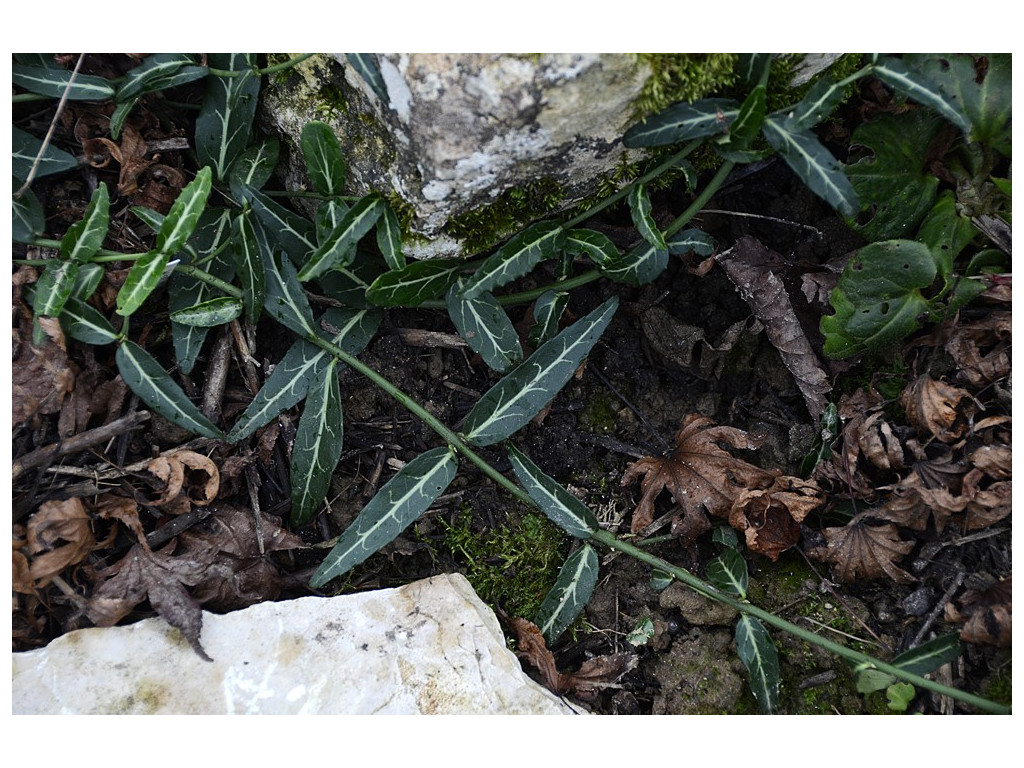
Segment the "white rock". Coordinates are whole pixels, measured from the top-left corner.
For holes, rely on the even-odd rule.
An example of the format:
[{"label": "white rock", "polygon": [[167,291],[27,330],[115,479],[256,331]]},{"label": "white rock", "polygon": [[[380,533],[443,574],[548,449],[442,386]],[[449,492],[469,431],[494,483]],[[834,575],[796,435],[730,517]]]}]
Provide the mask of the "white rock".
[{"label": "white rock", "polygon": [[462,575],[442,575],[395,589],[331,598],[311,597],[282,602],[267,602],[227,615],[204,614],[201,643],[214,662],[203,662],[177,631],[158,618],[123,627],[79,630],[60,637],[45,648],[13,655],[13,714],[571,714],[576,711],[528,678],[507,647],[495,615],[483,604]]}]

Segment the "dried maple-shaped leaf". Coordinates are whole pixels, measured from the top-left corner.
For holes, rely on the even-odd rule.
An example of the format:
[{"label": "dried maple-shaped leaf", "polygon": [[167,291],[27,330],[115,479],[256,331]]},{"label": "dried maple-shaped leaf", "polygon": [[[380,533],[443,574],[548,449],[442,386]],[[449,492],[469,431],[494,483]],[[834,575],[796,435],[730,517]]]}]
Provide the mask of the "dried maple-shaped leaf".
[{"label": "dried maple-shaped leaf", "polygon": [[919,377],[904,389],[900,397],[900,401],[906,411],[910,423],[920,431],[931,434],[943,442],[951,442],[962,435],[964,428],[963,419],[959,419],[959,405],[965,398],[969,404],[974,402],[966,390],[933,379],[926,374]]},{"label": "dried maple-shaped leaf", "polygon": [[772,487],[762,490],[743,490],[735,501],[729,515],[729,522],[732,527],[744,533],[746,544],[751,551],[764,555],[775,561],[781,553],[795,545],[800,539],[800,524],[810,512],[822,504],[823,499],[820,487],[812,481],[786,476],[776,477]]},{"label": "dried maple-shaped leaf", "polygon": [[37,587],[45,586],[67,567],[82,562],[98,545],[93,535],[89,516],[78,497],[62,501],[47,501],[28,519],[26,553],[31,559],[29,571],[31,578]]},{"label": "dried maple-shaped leaf", "polygon": [[835,528],[824,528],[822,532],[827,542],[827,547],[809,551],[808,555],[833,565],[836,577],[843,582],[850,582],[858,577],[875,578],[887,576],[897,582],[906,583],[915,581],[911,575],[894,565],[914,548],[914,542],[900,540],[896,526],[892,524],[870,525],[865,521],[866,516],[862,514],[853,518],[846,526]]},{"label": "dried maple-shaped leaf", "polygon": [[961,639],[969,643],[1008,647],[1012,646],[1012,576],[1008,576],[983,589],[968,589],[956,602],[947,604],[945,611],[946,620],[955,623],[966,622],[960,634]]},{"label": "dried maple-shaped leaf", "polygon": [[727,518],[734,502],[741,491],[769,487],[777,474],[757,467],[733,456],[722,445],[737,449],[755,449],[763,442],[739,429],[715,425],[710,418],[692,414],[687,416],[676,437],[676,449],[671,455],[659,458],[647,457],[630,464],[623,473],[622,486],[627,485],[642,476],[641,499],[633,513],[632,532],[637,533],[654,521],[654,499],[666,488],[686,515],[701,515],[703,509],[715,516]]},{"label": "dried maple-shaped leaf", "polygon": [[202,610],[184,587],[196,584],[206,572],[209,564],[184,557],[175,557],[170,554],[173,544],[160,551],[152,552],[136,543],[121,560],[98,573],[98,582],[86,606],[86,615],[98,626],[113,626],[147,598],[155,611],[170,624],[179,629],[198,655],[205,660],[210,660],[199,643],[202,624]]},{"label": "dried maple-shaped leaf", "polygon": [[874,511],[877,517],[917,531],[923,531],[927,529],[929,519],[934,519],[936,532],[942,532],[953,515],[962,511],[966,505],[966,500],[955,496],[946,488],[928,488],[920,485],[916,475],[912,474],[895,488],[894,492],[885,505]]}]

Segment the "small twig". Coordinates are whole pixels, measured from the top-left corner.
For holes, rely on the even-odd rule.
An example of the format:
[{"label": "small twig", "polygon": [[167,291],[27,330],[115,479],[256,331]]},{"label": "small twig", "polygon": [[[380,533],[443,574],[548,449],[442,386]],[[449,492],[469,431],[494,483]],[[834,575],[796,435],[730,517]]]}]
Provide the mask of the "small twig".
[{"label": "small twig", "polygon": [[793,221],[765,215],[718,209],[713,209],[705,208],[701,210],[701,214],[714,214],[759,219],[800,228],[811,231],[818,237],[822,237],[823,233],[818,229],[812,226]]},{"label": "small twig", "polygon": [[265,548],[261,517],[261,511],[258,494],[258,489],[260,485],[255,466],[251,463],[245,466],[245,472],[246,482],[253,514],[258,547],[261,556],[265,554]]},{"label": "small twig", "polygon": [[232,339],[230,332],[222,332],[218,338],[210,356],[200,411],[211,421],[216,423],[219,417],[228,374]]},{"label": "small twig", "polygon": [[962,570],[958,570],[951,585],[947,589],[930,613],[928,617],[914,638],[909,647],[914,648],[918,646],[923,640],[925,636],[955,592],[963,582],[965,578],[965,572]]}]

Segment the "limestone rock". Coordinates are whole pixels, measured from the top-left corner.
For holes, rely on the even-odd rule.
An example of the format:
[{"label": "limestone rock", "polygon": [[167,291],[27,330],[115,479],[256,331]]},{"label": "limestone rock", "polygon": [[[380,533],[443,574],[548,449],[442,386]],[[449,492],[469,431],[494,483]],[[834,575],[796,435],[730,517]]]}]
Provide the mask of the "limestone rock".
[{"label": "limestone rock", "polygon": [[214,662],[203,662],[176,630],[157,618],[124,627],[81,630],[64,635],[42,649],[13,655],[13,714],[117,714],[571,714],[575,711],[527,677],[507,647],[495,615],[481,602],[463,576],[442,575],[399,588],[332,598],[308,597],[290,601],[262,603],[228,615],[204,614],[202,644]]}]

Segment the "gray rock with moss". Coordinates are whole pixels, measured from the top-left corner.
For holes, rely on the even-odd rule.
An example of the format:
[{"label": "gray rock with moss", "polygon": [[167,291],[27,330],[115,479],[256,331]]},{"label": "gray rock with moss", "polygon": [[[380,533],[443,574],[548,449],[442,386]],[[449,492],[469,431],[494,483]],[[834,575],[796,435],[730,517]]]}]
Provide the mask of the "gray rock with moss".
[{"label": "gray rock with moss", "polygon": [[[625,150],[618,138],[639,117],[680,98],[699,98],[730,81],[734,58],[727,55],[662,57],[627,54],[372,54],[386,85],[386,102],[348,62],[343,53],[311,58],[296,71],[272,81],[264,94],[263,121],[266,129],[280,134],[295,148],[303,126],[315,118],[333,126],[349,162],[348,191],[358,196],[375,189],[389,196],[404,222],[407,254],[418,259],[478,254],[535,219],[592,197],[604,185],[606,190],[641,154]],[[289,187],[298,189],[303,183],[300,154],[293,151]]]}]

